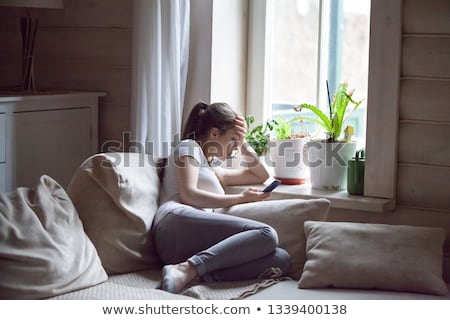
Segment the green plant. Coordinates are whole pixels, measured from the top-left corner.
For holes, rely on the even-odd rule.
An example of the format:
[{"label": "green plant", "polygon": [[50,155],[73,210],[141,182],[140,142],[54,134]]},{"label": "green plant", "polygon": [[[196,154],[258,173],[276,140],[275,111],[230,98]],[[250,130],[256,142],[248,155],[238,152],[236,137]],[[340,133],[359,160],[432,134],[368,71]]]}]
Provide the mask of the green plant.
[{"label": "green plant", "polygon": [[291,126],[290,121],[287,121],[281,118],[278,118],[274,121],[276,121],[276,125],[275,125],[273,130],[275,133],[276,139],[281,140],[288,139],[291,133]]},{"label": "green plant", "polygon": [[304,121],[299,117],[295,117],[288,120],[285,120],[280,117],[278,117],[274,122],[272,131],[275,132],[275,138],[279,140],[282,140],[298,138],[304,137],[309,135],[308,134],[303,132],[297,133],[293,133],[291,123],[295,121]]},{"label": "green plant", "polygon": [[258,156],[264,155],[269,149],[270,138],[270,134],[274,127],[274,121],[272,120],[267,121],[263,124],[258,125],[251,129],[250,129],[255,120],[253,116],[247,115],[245,118],[247,125],[248,130],[245,136],[246,140],[249,144],[254,149]]},{"label": "green plant", "polygon": [[[327,142],[334,142],[338,141],[342,131],[343,126],[349,115],[359,107],[363,100],[356,102],[352,97],[354,90],[348,91],[348,84],[345,82],[340,84],[334,96],[332,103],[329,103],[329,115],[327,115],[321,111],[318,107],[305,103],[294,107],[294,111],[300,112],[304,109],[307,109],[313,112],[317,116],[316,118],[300,117],[304,120],[309,120],[317,123],[324,128],[328,137]],[[349,103],[353,104],[353,108],[351,110],[347,110]]]}]

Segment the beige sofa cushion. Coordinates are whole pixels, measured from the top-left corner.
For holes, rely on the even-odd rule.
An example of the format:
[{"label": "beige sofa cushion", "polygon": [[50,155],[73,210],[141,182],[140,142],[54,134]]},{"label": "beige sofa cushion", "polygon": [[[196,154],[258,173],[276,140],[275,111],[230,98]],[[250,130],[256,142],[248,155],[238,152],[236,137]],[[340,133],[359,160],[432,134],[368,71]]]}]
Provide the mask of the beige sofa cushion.
[{"label": "beige sofa cushion", "polygon": [[306,239],[304,232],[304,222],[309,220],[318,221],[323,221],[327,219],[330,204],[328,200],[324,199],[305,200],[297,199],[290,199],[286,200],[272,200],[236,205],[225,210],[225,213],[232,215],[255,220],[265,223],[273,227],[277,231],[279,239],[279,246],[287,251],[291,257],[291,267],[290,276],[295,279],[299,279],[306,259],[305,255]]},{"label": "beige sofa cushion", "polygon": [[105,153],[95,155],[86,160],[76,172],[68,188],[68,193],[78,211],[86,232],[96,247],[103,265],[108,274],[115,274],[140,270],[150,267],[159,266],[160,261],[154,248],[152,236],[149,232],[158,203],[160,183],[156,163],[150,156],[139,153]]},{"label": "beige sofa cushion", "polygon": [[443,247],[446,236],[445,230],[440,228],[408,226],[341,222],[311,222],[305,222],[305,232],[307,237],[306,260],[303,273],[298,283],[299,288],[319,288],[328,287],[393,290],[443,295],[448,293],[447,287],[442,277]]},{"label": "beige sofa cushion", "polygon": [[39,182],[35,188],[19,188],[12,192],[0,194],[0,299],[36,299],[45,298],[89,287],[101,283],[107,279],[107,275],[103,269],[95,248],[84,232],[82,224],[75,209],[65,191],[58,183],[48,176],[42,176]]}]

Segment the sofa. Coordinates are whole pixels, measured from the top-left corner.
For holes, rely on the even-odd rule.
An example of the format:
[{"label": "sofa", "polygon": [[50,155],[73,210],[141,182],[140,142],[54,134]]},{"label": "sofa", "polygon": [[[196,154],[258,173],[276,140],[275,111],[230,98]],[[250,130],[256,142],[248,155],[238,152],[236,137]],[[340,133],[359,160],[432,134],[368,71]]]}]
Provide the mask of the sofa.
[{"label": "sofa", "polygon": [[155,250],[152,234],[152,221],[159,202],[159,196],[164,175],[164,161],[140,153],[100,153],[88,158],[76,171],[67,190],[50,176],[43,175],[34,187],[20,187],[12,192],[0,194],[0,299],[83,299],[134,300],[234,299],[345,300],[366,299],[373,300],[410,299],[419,300],[450,299],[449,286],[443,279],[443,247],[447,232],[440,228],[326,221],[330,203],[325,199],[310,199],[268,200],[256,203],[243,204],[224,209],[223,213],[254,219],[269,224],[278,231],[280,246],[291,254],[291,269],[288,275],[281,275],[277,269],[269,269],[257,279],[249,281],[208,283],[196,281],[177,295],[158,290],[162,265]]}]

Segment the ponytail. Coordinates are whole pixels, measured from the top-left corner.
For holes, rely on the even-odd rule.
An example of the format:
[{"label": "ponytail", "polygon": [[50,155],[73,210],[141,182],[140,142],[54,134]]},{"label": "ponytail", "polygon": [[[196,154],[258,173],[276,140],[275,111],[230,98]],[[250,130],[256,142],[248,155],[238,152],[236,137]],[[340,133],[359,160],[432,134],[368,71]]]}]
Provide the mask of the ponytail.
[{"label": "ponytail", "polygon": [[183,130],[181,140],[188,139],[194,139],[198,138],[199,130],[198,125],[199,119],[201,119],[203,114],[204,114],[208,106],[206,103],[200,102],[193,107],[193,108],[190,113],[185,125],[184,130]]},{"label": "ponytail", "polygon": [[209,105],[203,102],[199,102],[192,109],[186,122],[181,138],[182,140],[189,139],[197,140],[206,136],[211,128],[218,128],[223,133],[230,128],[234,126],[234,122],[237,115],[227,103],[214,103]]}]

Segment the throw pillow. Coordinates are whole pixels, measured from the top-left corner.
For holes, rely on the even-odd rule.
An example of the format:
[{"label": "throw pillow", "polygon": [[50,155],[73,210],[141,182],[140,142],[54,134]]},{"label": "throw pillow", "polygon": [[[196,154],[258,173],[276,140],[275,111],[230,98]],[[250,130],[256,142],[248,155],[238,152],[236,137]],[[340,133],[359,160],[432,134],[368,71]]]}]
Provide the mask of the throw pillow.
[{"label": "throw pillow", "polygon": [[442,278],[443,246],[447,234],[442,228],[341,222],[305,222],[305,232],[307,237],[306,260],[302,276],[298,283],[299,288],[321,288],[325,287],[379,289],[416,292],[440,295],[444,295],[448,293],[447,287]]},{"label": "throw pillow", "polygon": [[233,206],[225,210],[225,213],[232,215],[255,220],[265,223],[273,227],[277,231],[279,239],[279,246],[287,251],[291,257],[291,270],[289,275],[295,279],[299,279],[303,269],[303,266],[306,260],[305,254],[306,242],[304,231],[304,222],[309,220],[318,221],[323,221],[327,218],[330,202],[326,199],[315,199],[311,200],[293,199],[285,200],[271,200],[242,204]]},{"label": "throw pillow", "polygon": [[151,267],[159,266],[160,262],[155,250],[150,230],[158,204],[160,184],[157,168],[157,162],[149,156],[142,153],[105,153],[95,155],[86,160],[76,172],[68,188],[68,193],[78,211],[86,232],[96,248],[104,267],[108,274],[114,274],[137,271]]},{"label": "throw pillow", "polygon": [[0,194],[0,299],[41,299],[89,287],[100,283],[106,280],[107,276],[102,266],[94,246],[84,232],[82,224],[74,207],[63,188],[49,176],[42,176],[36,188],[19,188],[12,192]]}]

